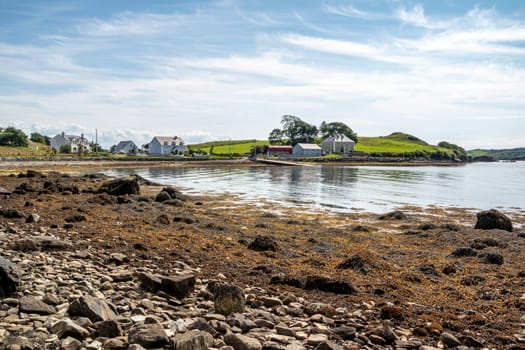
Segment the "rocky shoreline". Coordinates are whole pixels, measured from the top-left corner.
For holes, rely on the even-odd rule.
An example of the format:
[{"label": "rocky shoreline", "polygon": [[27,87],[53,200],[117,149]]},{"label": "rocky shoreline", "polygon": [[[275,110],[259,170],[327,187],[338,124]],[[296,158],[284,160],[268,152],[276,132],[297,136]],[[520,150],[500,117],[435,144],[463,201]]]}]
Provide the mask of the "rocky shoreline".
[{"label": "rocky shoreline", "polygon": [[342,214],[306,213],[297,209],[276,208],[263,201],[254,206],[236,202],[235,197],[217,196],[189,197],[172,188],[162,188],[137,177],[116,181],[94,173],[82,176],[31,171],[0,178],[0,349],[268,349],[430,349],[443,348],[525,349],[525,268],[523,258],[525,213],[517,212],[507,217],[495,211],[478,217],[469,210],[435,208],[431,211],[412,208],[380,216],[363,213]]}]

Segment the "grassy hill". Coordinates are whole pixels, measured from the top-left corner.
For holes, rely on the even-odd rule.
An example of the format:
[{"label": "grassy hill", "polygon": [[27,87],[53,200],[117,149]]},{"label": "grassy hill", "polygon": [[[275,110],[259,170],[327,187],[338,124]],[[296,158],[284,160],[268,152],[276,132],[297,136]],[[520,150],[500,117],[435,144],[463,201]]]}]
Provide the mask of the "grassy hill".
[{"label": "grassy hill", "polygon": [[29,140],[29,147],[16,147],[0,146],[0,157],[39,157],[48,155],[51,147],[41,143],[36,143]]},{"label": "grassy hill", "polygon": [[232,140],[208,142],[204,143],[189,145],[188,146],[189,149],[195,152],[200,152],[220,156],[230,156],[230,154],[236,156],[242,156],[250,153],[254,145],[261,146],[267,145],[270,143],[266,140],[256,140],[252,139],[250,140]]},{"label": "grassy hill", "polygon": [[470,150],[466,153],[473,158],[482,157],[490,157],[496,160],[525,160],[525,148],[516,148],[512,149],[489,150],[481,149]]},{"label": "grassy hill", "polygon": [[399,132],[395,132],[388,136],[370,137],[359,137],[359,141],[356,146],[356,151],[366,152],[372,154],[397,154],[397,155],[421,152],[431,154],[441,152],[452,156],[453,152],[451,149],[430,145],[426,142],[412,135]]}]

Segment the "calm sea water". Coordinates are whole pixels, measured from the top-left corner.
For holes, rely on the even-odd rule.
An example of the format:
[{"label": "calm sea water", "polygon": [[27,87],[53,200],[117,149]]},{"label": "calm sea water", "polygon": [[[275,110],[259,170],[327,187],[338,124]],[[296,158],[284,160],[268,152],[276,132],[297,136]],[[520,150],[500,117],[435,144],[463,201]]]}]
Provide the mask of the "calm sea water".
[{"label": "calm sea water", "polygon": [[420,167],[376,166],[329,166],[279,167],[244,167],[238,166],[182,168],[145,168],[108,170],[103,173],[113,176],[118,176],[136,173],[146,178],[163,184],[181,187],[192,193],[232,193],[249,200],[262,198],[283,204],[313,208],[321,207],[337,211],[344,211],[360,209],[376,212],[382,212],[406,205],[430,206],[434,205],[481,209],[497,208],[511,210],[521,210],[525,208],[525,162],[499,162],[497,163],[477,163],[460,166],[424,166]]}]

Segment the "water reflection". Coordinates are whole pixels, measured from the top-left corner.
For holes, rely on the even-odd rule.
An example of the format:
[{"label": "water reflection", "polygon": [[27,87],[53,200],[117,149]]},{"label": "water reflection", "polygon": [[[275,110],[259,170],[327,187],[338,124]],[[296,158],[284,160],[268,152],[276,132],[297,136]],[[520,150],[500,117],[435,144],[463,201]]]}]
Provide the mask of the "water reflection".
[{"label": "water reflection", "polygon": [[525,195],[525,162],[510,163],[473,164],[459,167],[364,167],[340,166],[268,167],[237,167],[233,166],[184,168],[180,167],[163,168],[122,169],[105,171],[107,175],[118,176],[135,173],[153,181],[185,188],[192,193],[234,193],[246,198],[265,198],[271,201],[316,207],[327,207],[337,210],[347,210],[351,208],[361,208],[371,211],[380,212],[402,205],[438,205],[468,207],[486,209],[493,207],[518,207],[523,208]]}]

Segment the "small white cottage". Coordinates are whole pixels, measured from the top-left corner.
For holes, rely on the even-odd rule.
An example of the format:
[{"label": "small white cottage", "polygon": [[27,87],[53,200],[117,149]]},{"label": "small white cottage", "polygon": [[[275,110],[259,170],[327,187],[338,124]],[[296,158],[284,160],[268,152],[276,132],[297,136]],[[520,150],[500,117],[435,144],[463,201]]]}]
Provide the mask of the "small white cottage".
[{"label": "small white cottage", "polygon": [[50,144],[51,148],[59,153],[64,146],[69,146],[70,151],[71,153],[84,152],[91,152],[91,147],[88,140],[84,137],[84,133],[79,136],[75,135],[67,135],[63,132],[55,136],[50,140]]},{"label": "small white cottage", "polygon": [[167,137],[155,136],[149,144],[148,151],[149,155],[160,155],[181,154],[187,152],[187,147],[185,144],[183,139],[177,136],[171,137]]},{"label": "small white cottage", "polygon": [[321,147],[324,154],[329,154],[333,153],[338,154],[347,154],[354,151],[355,146],[355,142],[351,139],[345,135],[341,134],[336,134],[327,138],[321,142]]},{"label": "small white cottage", "polygon": [[298,157],[314,157],[321,156],[322,154],[322,149],[316,144],[297,143],[293,148],[293,156]]}]

